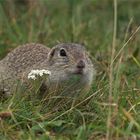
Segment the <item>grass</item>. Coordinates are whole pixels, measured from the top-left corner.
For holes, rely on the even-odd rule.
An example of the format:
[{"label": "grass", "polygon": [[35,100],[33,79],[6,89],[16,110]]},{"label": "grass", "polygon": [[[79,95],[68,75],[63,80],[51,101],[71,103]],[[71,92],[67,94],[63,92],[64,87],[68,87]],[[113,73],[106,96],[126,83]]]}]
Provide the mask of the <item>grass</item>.
[{"label": "grass", "polygon": [[[6,54],[19,45],[30,42],[42,43],[50,47],[51,47],[59,42],[73,42],[84,43],[96,62],[97,68],[97,76],[90,91],[83,100],[73,106],[65,101],[64,106],[61,106],[64,101],[56,102],[59,100],[51,98],[49,102],[40,101],[40,99],[32,96],[30,92],[20,88],[17,88],[14,95],[6,100],[0,100],[0,139],[6,140],[17,139],[33,139],[31,140],[37,139],[42,140],[46,139],[59,140],[93,140],[106,139],[110,140],[125,139],[135,139],[140,137],[140,64],[140,54],[139,50],[140,38],[139,26],[140,20],[139,16],[140,6],[140,2],[137,0],[130,1],[122,0],[106,0],[101,2],[97,0],[62,0],[58,4],[58,0],[39,0],[30,4],[24,0],[0,0],[0,58],[2,59]],[[114,17],[114,9],[115,7],[117,16]],[[116,1],[116,7],[113,6]],[[27,93],[25,97],[24,93]]]}]

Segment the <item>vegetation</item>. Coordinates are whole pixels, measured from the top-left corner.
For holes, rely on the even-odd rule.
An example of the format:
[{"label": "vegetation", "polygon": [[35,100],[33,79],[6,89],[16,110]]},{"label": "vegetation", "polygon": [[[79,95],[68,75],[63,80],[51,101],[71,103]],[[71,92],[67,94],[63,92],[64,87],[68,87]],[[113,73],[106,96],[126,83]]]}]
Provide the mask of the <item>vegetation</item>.
[{"label": "vegetation", "polygon": [[[96,140],[103,139],[113,140],[122,139],[135,139],[140,137],[140,54],[140,34],[139,29],[140,17],[139,13],[140,9],[140,0],[101,0],[62,0],[58,2],[58,0],[0,0],[0,58],[2,59],[6,54],[19,45],[30,42],[42,43],[50,47],[51,47],[59,42],[76,42],[85,44],[97,65],[97,76],[90,91],[83,100],[72,105],[64,100],[58,101],[58,99],[51,99],[46,102],[38,98],[33,97],[30,92],[18,87],[13,96],[5,100],[1,99],[0,104],[0,139],[5,140],[21,140],[29,139],[46,140]],[[26,95],[22,93],[27,93]]]}]

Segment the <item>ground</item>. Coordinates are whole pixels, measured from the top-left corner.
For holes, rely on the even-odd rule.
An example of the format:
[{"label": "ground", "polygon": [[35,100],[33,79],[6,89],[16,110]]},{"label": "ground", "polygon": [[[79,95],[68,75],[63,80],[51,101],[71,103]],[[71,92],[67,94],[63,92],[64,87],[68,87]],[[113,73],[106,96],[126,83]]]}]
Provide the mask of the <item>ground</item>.
[{"label": "ground", "polygon": [[[139,13],[140,9],[140,0],[66,0],[62,0],[58,2],[58,0],[0,0],[0,60],[9,52],[16,47],[21,44],[32,42],[42,43],[49,47],[51,47],[59,42],[75,42],[84,44],[91,55],[97,70],[97,75],[90,92],[86,93],[86,97],[78,102],[73,106],[62,99],[59,103],[57,99],[49,100],[49,102],[45,103],[38,98],[33,97],[30,92],[18,87],[13,96],[7,99],[1,99],[0,104],[0,139],[5,140],[16,140],[34,139],[43,140],[47,139],[56,140],[101,140],[134,139],[140,137],[140,54],[140,25],[139,27],[140,17]],[[30,95],[22,96],[24,92],[30,93]]]}]

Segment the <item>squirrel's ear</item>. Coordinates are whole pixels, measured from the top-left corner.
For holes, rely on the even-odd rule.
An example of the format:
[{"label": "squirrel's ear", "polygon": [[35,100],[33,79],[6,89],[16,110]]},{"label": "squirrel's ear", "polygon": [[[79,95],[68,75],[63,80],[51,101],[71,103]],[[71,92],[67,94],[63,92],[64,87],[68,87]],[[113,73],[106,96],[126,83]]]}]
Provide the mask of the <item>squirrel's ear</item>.
[{"label": "squirrel's ear", "polygon": [[56,48],[54,47],[53,47],[48,54],[48,60],[50,61],[53,57],[55,53]]}]

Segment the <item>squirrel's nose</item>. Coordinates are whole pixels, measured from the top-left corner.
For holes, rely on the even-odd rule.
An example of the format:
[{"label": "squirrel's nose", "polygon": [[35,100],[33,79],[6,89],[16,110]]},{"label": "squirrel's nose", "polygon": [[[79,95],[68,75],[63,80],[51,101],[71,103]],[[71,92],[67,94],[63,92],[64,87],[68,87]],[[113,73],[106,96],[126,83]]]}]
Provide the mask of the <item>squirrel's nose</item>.
[{"label": "squirrel's nose", "polygon": [[77,64],[77,68],[81,69],[85,68],[85,62],[82,60],[80,60]]}]

